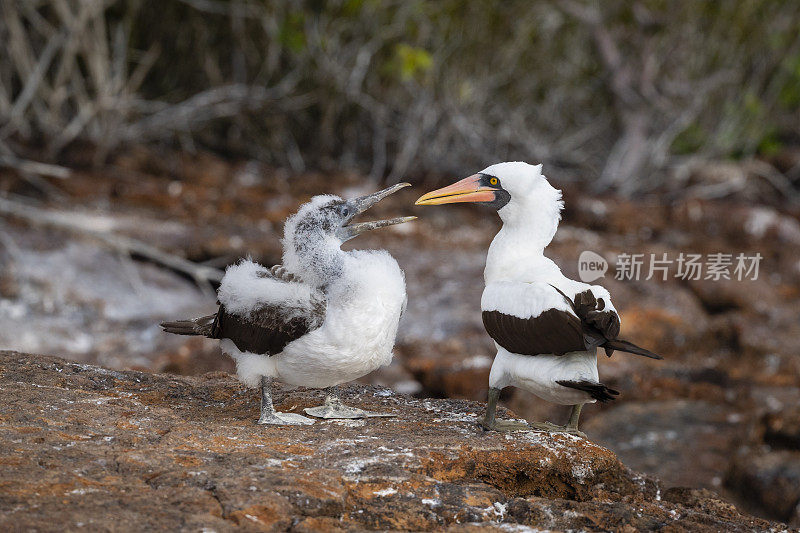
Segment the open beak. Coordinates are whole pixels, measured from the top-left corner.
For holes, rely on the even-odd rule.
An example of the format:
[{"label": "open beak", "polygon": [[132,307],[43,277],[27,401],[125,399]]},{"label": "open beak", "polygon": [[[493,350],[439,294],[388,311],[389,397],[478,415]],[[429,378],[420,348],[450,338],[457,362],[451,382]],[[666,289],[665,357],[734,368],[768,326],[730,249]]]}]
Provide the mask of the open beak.
[{"label": "open beak", "polygon": [[372,230],[411,221],[418,218],[414,216],[398,217],[390,219],[358,223],[349,223],[352,219],[361,214],[386,197],[410,185],[409,183],[400,183],[372,194],[352,199],[347,201],[348,206],[351,208],[352,214],[341,228],[339,234],[343,242],[353,238],[362,233]]},{"label": "open beak", "polygon": [[472,202],[491,202],[495,200],[495,189],[481,184],[481,175],[477,174],[461,180],[451,185],[427,193],[420,197],[415,203],[415,205],[438,205],[451,203]]}]

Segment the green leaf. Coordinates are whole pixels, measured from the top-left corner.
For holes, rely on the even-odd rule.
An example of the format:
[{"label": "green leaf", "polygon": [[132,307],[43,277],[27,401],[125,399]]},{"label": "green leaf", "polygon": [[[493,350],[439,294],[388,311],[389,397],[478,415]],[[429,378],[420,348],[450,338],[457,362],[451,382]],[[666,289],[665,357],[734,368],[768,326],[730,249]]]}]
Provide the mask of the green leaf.
[{"label": "green leaf", "polygon": [[399,71],[401,81],[409,81],[422,76],[432,68],[433,64],[433,59],[430,53],[426,49],[414,47],[404,43],[400,43],[395,48],[395,62]]},{"label": "green leaf", "polygon": [[298,11],[289,13],[281,25],[279,32],[279,42],[293,52],[298,53],[302,52],[306,46],[306,40],[304,24],[305,20],[304,13]]}]

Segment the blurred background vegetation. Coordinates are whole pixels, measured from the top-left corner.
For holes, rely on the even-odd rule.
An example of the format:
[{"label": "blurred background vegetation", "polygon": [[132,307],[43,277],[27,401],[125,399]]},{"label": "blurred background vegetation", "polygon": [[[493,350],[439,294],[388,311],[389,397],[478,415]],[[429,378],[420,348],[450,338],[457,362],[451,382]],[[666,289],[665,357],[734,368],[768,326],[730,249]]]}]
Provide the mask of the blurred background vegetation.
[{"label": "blurred background vegetation", "polygon": [[[786,145],[800,144],[800,3],[771,0],[712,2],[654,0],[605,2],[501,0],[458,1],[362,0],[268,2],[253,0],[2,0],[0,40],[0,158],[9,167],[60,162],[75,146],[91,146],[95,164],[130,144],[167,143],[187,150],[210,149],[226,156],[252,158],[299,172],[308,169],[353,169],[388,182],[429,173],[461,173],[502,159],[540,161],[594,187],[632,194],[657,189],[668,180],[686,180],[685,167],[697,159],[769,157]],[[800,169],[766,170],[774,186],[788,193],[797,189]]]},{"label": "blurred background vegetation", "polygon": [[[539,161],[567,201],[562,224],[548,252],[573,279],[583,250],[601,252],[612,265],[622,253],[674,258],[685,253],[762,255],[759,280],[603,279],[622,315],[624,337],[666,356],[658,365],[638,358],[602,358],[603,381],[624,394],[613,404],[586,409],[584,426],[592,439],[614,450],[627,465],[676,485],[711,488],[756,513],[800,526],[800,357],[800,44],[800,2],[771,0],[540,0],[354,0],[269,2],[260,0],[0,0],[0,348],[56,355],[107,367],[187,374],[234,370],[214,341],[166,335],[156,325],[163,320],[214,312],[213,286],[225,266],[248,254],[269,267],[281,261],[281,224],[310,195],[328,192],[348,197],[375,190],[380,182],[417,182],[374,208],[373,217],[419,215],[419,221],[361,237],[353,246],[388,249],[406,272],[409,306],[399,333],[394,363],[364,380],[421,397],[484,399],[494,346],[481,324],[479,306],[487,247],[499,220],[474,206],[434,209],[411,206],[421,193],[502,160]],[[503,404],[529,419],[563,421],[565,410],[510,388]]]}]

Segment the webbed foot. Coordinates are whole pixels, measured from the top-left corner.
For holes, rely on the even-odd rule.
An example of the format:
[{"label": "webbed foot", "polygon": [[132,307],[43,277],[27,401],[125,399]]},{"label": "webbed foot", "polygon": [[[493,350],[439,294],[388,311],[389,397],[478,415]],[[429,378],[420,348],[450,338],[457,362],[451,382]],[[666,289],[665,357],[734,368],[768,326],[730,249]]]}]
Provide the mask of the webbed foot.
[{"label": "webbed foot", "polygon": [[309,425],[314,424],[314,420],[295,413],[271,412],[262,413],[257,423],[263,425]]},{"label": "webbed foot", "polygon": [[539,431],[551,433],[565,433],[578,436],[586,439],[586,434],[576,428],[571,427],[567,425],[565,426],[559,425],[549,422],[534,422],[530,424],[532,429]]},{"label": "webbed foot", "polygon": [[522,431],[530,431],[531,427],[526,422],[517,420],[494,420],[492,424],[487,424],[485,420],[481,422],[481,426],[486,430],[493,431],[507,432]]},{"label": "webbed foot", "polygon": [[312,416],[325,419],[355,419],[377,417],[394,417],[394,414],[373,412],[345,405],[335,397],[328,397],[323,405],[304,409],[305,413]]}]

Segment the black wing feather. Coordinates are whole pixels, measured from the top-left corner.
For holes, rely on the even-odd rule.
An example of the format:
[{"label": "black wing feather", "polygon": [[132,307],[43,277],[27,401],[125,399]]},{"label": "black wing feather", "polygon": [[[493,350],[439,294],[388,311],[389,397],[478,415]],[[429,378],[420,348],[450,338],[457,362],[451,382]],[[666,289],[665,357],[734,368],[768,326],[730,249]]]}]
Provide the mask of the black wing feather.
[{"label": "black wing feather", "polygon": [[[309,303],[309,308],[299,308],[276,305],[263,305],[244,316],[228,312],[221,304],[213,327],[214,338],[227,339],[231,340],[239,350],[265,355],[273,355],[279,353],[291,342],[320,327],[325,320],[326,302],[323,294],[317,292]],[[273,277],[286,283],[303,283],[301,279],[287,271],[282,265],[275,265],[270,270],[259,273],[259,277]]]},{"label": "black wing feather", "polygon": [[554,354],[561,355],[571,352],[587,350],[587,346],[585,342],[580,320],[575,316],[568,312],[555,309],[550,309],[533,318],[524,319],[496,311],[483,311],[482,316],[484,325],[488,334],[501,346],[510,352],[525,355]]},{"label": "black wing feather", "polygon": [[587,344],[595,347],[602,346],[609,358],[617,350],[654,359],[664,359],[660,355],[638,346],[628,341],[617,339],[620,331],[620,321],[616,312],[608,310],[604,312],[605,304],[602,299],[596,299],[591,291],[587,290],[576,295],[574,302],[558,288],[552,285],[555,290],[559,292],[572,307],[581,319]]},{"label": "black wing feather", "polygon": [[[193,319],[164,322],[160,325],[166,332],[183,335],[199,335],[215,339],[229,339],[242,351],[266,355],[273,355],[281,352],[287,344],[320,327],[324,322],[327,308],[324,295],[320,292],[312,293],[311,301],[301,307],[293,306],[264,304],[244,315],[229,312],[222,304],[216,314]],[[271,277],[285,283],[303,283],[298,277],[290,273],[280,264],[257,273],[257,277]]]},{"label": "black wing feather", "polygon": [[288,309],[274,306],[265,306],[253,311],[250,315],[245,317],[227,312],[224,306],[220,306],[214,326],[214,338],[229,339],[234,343],[239,350],[258,354],[273,355],[281,352],[287,344],[299,338],[320,326],[324,320],[325,309],[323,301],[317,301],[309,314],[298,315],[287,318],[291,313],[287,313]]},{"label": "black wing feather", "polygon": [[590,290],[577,294],[574,301],[556,287],[551,285],[569,303],[575,314],[556,309],[548,309],[536,317],[521,318],[497,311],[483,311],[482,316],[485,328],[490,337],[509,352],[524,355],[554,354],[559,355],[577,351],[590,351],[602,346],[608,356],[617,350],[657,359],[662,357],[632,343],[616,338],[620,331],[620,321],[617,313],[611,310],[605,310],[605,301],[596,298]]}]

